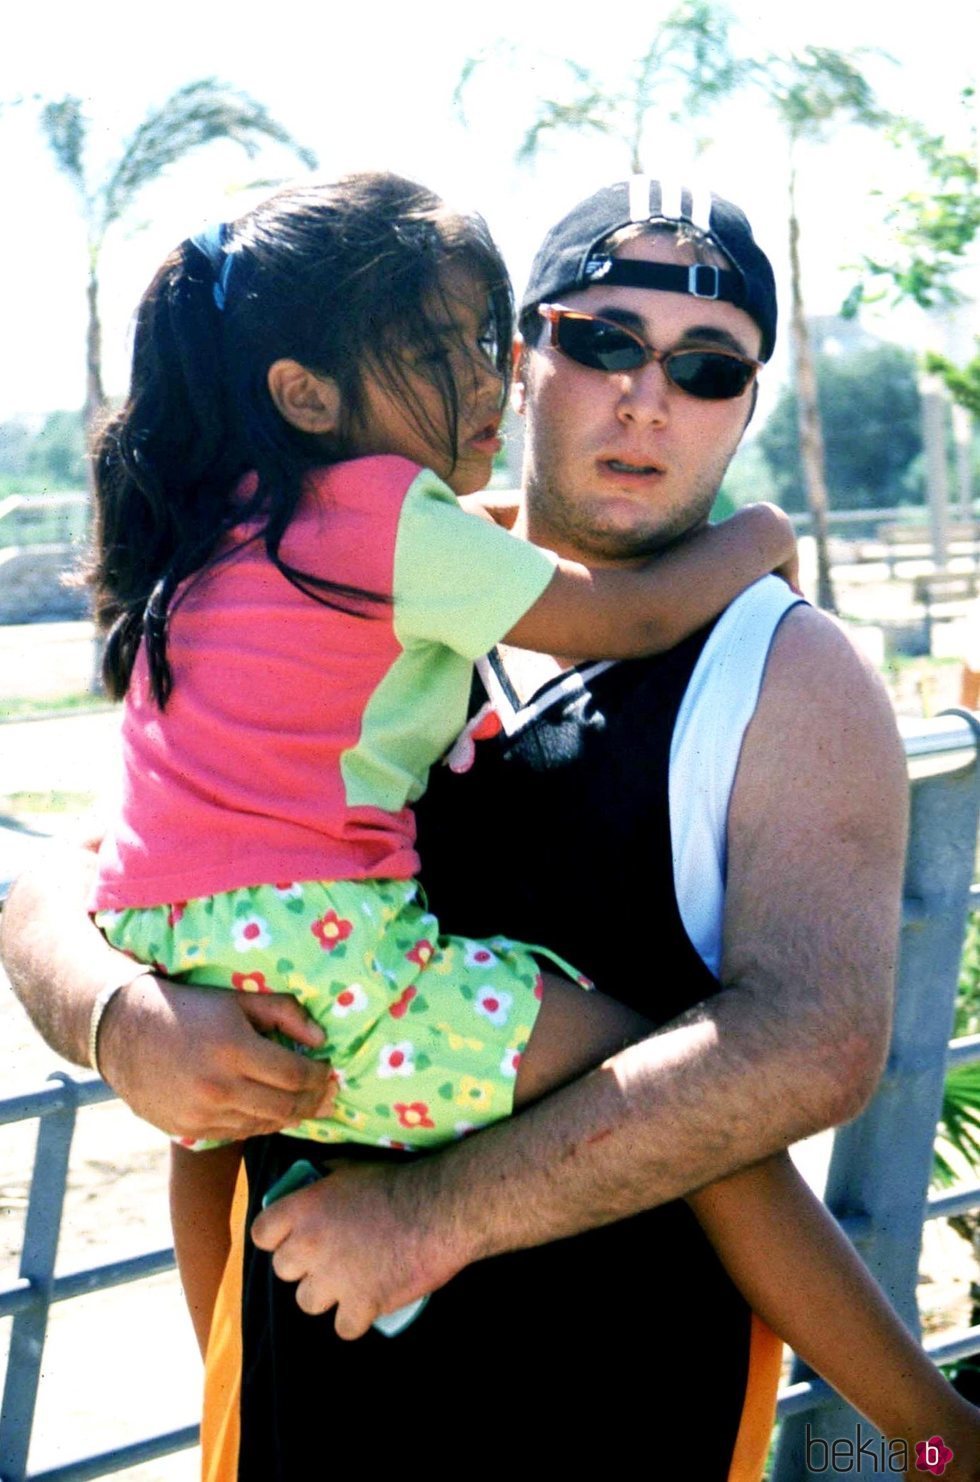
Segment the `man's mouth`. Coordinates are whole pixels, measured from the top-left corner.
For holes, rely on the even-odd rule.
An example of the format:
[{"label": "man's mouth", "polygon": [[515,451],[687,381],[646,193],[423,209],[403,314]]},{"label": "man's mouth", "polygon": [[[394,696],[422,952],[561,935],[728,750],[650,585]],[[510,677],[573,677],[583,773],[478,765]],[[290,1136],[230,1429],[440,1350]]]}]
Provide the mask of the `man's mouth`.
[{"label": "man's mouth", "polygon": [[635,463],[615,458],[603,459],[604,466],[614,473],[633,476],[648,476],[661,474],[664,470],[658,465]]}]

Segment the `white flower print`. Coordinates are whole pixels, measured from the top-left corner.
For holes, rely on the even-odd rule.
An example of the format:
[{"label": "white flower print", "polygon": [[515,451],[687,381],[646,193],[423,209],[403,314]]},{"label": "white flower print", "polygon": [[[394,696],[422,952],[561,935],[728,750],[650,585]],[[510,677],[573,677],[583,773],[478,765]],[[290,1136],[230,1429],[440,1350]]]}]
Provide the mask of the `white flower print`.
[{"label": "white flower print", "polygon": [[382,1078],[397,1076],[410,1077],[415,1071],[414,1058],[414,1047],[410,1041],[404,1041],[394,1044],[387,1044],[383,1046],[379,1055],[377,1074]]},{"label": "white flower print", "polygon": [[507,1023],[510,1008],[513,1000],[512,995],[504,991],[487,986],[478,990],[474,1007],[476,1011],[487,1018],[496,1026],[501,1026]]},{"label": "white flower print", "polygon": [[336,997],[331,1007],[331,1014],[336,1017],[342,1018],[351,1013],[363,1012],[368,1003],[368,997],[362,985],[353,983],[344,988]]},{"label": "white flower print", "polygon": [[236,919],[232,927],[232,935],[235,948],[241,953],[257,949],[263,949],[269,945],[272,939],[267,922],[256,914]]}]

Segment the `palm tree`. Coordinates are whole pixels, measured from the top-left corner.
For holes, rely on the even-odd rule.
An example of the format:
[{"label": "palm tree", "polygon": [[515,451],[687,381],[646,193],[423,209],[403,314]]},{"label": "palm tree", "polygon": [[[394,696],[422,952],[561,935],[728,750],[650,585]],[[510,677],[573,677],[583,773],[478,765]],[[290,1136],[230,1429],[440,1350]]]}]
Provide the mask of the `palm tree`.
[{"label": "palm tree", "polygon": [[[885,116],[875,108],[872,92],[851,57],[830,49],[809,46],[799,55],[748,60],[736,58],[729,47],[730,12],[705,0],[684,0],[660,26],[626,87],[609,89],[589,69],[571,60],[566,63],[573,89],[568,97],[544,100],[519,149],[518,160],[533,160],[546,137],[560,129],[592,130],[620,141],[629,153],[632,171],[644,174],[642,143],[651,111],[676,123],[704,111],[746,82],[760,83],[785,130],[790,158],[789,191],[789,249],[792,285],[792,334],[802,460],[818,555],[818,599],[821,606],[834,610],[827,544],[827,499],[823,448],[812,356],[803,305],[799,218],[796,201],[798,145],[823,138],[833,124],[846,118],[864,123],[882,122]],[[460,97],[477,67],[488,58],[482,56],[466,63],[456,93]]]},{"label": "palm tree", "polygon": [[[729,13],[709,0],[682,0],[655,30],[654,36],[625,86],[611,89],[594,71],[572,59],[562,59],[570,91],[563,98],[545,98],[520,144],[516,159],[525,163],[534,159],[548,136],[560,130],[591,130],[621,142],[629,154],[631,171],[643,174],[643,138],[654,106],[660,116],[675,123],[706,112],[713,103],[732,90],[741,79],[744,65],[734,59],[728,44]],[[455,91],[459,104],[475,71],[500,53],[498,48],[466,61]]]},{"label": "palm tree", "polygon": [[791,331],[794,379],[797,398],[800,446],[806,494],[817,550],[818,604],[831,612],[836,610],[830,571],[828,547],[828,507],[823,436],[819,410],[813,352],[804,308],[800,246],[800,225],[797,204],[799,145],[822,140],[833,125],[845,120],[871,125],[883,123],[885,116],[876,106],[871,88],[858,69],[853,57],[832,49],[808,46],[799,54],[772,57],[752,65],[752,78],[761,86],[785,133],[788,157],[788,230],[791,283]]},{"label": "palm tree", "polygon": [[107,234],[129,211],[141,190],[179,160],[214,141],[228,140],[240,146],[253,159],[265,142],[277,143],[292,151],[307,169],[316,167],[316,156],[298,144],[258,101],[211,78],[186,84],[148,114],[125,143],[118,159],[103,178],[92,179],[86,161],[87,123],[81,99],[70,95],[43,105],[40,125],[58,165],[76,190],[85,219],[88,251],[85,425],[90,434],[106,403],[102,377],[101,324],[99,314],[99,264]]}]

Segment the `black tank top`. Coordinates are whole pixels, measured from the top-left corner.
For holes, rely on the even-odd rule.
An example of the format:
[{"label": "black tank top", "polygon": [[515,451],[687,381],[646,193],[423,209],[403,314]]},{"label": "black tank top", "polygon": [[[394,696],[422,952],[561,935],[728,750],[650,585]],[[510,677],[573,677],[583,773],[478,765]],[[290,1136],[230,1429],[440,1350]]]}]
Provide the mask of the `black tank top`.
[{"label": "black tank top", "polygon": [[[615,1470],[641,1447],[651,1477],[691,1476],[707,1482],[726,1479],[747,1386],[750,1315],[685,1204],[678,1202],[563,1241],[478,1263],[434,1295],[419,1321],[392,1340],[373,1332],[351,1345],[335,1339],[330,1317],[311,1319],[298,1312],[291,1287],[273,1277],[264,1254],[250,1247],[245,1274],[241,1479],[294,1482],[320,1468],[331,1471],[345,1455],[407,1457],[411,1471],[472,1471],[488,1464],[581,1468],[593,1462]],[[686,936],[677,906],[671,862],[668,781],[671,736],[681,699],[707,635],[706,630],[662,657],[606,666],[587,683],[565,679],[559,700],[513,734],[477,742],[475,765],[461,776],[436,767],[418,813],[423,882],[444,931],[480,937],[501,933],[553,948],[594,978],[598,986],[662,1024],[718,987]],[[323,1146],[267,1137],[246,1145],[253,1202],[299,1156],[323,1159]],[[377,1158],[376,1149],[330,1150]]]}]

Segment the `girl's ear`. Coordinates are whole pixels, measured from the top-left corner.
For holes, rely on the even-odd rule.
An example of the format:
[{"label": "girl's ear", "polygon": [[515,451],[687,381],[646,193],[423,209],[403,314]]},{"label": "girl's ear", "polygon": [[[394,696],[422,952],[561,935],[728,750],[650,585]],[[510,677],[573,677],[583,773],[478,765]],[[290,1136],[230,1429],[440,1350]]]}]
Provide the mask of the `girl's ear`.
[{"label": "girl's ear", "polygon": [[294,360],[282,359],[273,363],[268,372],[267,381],[270,396],[278,411],[289,424],[303,432],[319,435],[335,432],[340,421],[341,401],[339,388],[334,378],[318,376]]},{"label": "girl's ear", "polygon": [[510,392],[510,402],[513,410],[520,415],[524,414],[526,403],[526,363],[525,346],[521,337],[516,335],[512,347],[512,376]]}]

